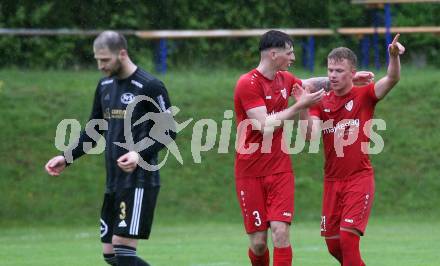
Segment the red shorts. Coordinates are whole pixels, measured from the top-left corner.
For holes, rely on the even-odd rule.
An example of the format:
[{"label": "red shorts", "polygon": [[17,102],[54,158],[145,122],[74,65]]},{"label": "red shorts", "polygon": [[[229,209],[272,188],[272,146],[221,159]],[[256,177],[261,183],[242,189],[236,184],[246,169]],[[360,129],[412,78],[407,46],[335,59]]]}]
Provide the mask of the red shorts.
[{"label": "red shorts", "polygon": [[323,206],[321,220],[321,236],[328,237],[338,235],[341,227],[356,229],[363,235],[367,225],[374,197],[375,189],[374,176],[366,176],[348,180],[334,181],[324,181],[324,185]]},{"label": "red shorts", "polygon": [[294,209],[294,176],[292,172],[285,172],[267,176],[236,179],[236,190],[237,196],[241,209],[244,221],[245,229],[248,234],[260,231],[266,231],[269,227],[269,221],[280,221],[290,223],[292,220]]}]

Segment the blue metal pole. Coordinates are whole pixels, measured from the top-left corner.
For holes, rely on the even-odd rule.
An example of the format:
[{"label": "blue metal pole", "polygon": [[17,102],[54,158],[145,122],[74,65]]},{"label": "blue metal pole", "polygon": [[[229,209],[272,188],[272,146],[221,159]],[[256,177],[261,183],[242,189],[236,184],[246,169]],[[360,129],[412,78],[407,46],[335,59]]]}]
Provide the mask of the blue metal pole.
[{"label": "blue metal pole", "polygon": [[361,66],[367,68],[369,67],[369,56],[370,42],[370,38],[366,35],[361,39],[361,43],[362,61]]},{"label": "blue metal pole", "polygon": [[315,47],[314,41],[314,37],[312,36],[310,36],[308,40],[308,44],[309,56],[308,55],[309,63],[309,71],[313,73],[314,69],[314,45]]},{"label": "blue metal pole", "polygon": [[373,35],[373,40],[374,56],[375,68],[379,70],[381,66],[380,64],[379,49],[379,38],[378,34],[377,29],[379,25],[379,19],[377,10],[374,10],[373,15],[373,22],[375,30],[375,32]]},{"label": "blue metal pole", "polygon": [[160,39],[157,50],[156,55],[156,70],[158,73],[165,74],[167,70],[167,43],[166,39]]},{"label": "blue metal pole", "polygon": [[305,68],[306,69],[308,65],[308,51],[307,46],[305,41],[303,41],[301,42],[302,50],[302,64],[303,68]]},{"label": "blue metal pole", "polygon": [[389,61],[388,46],[391,42],[391,34],[390,30],[392,23],[391,7],[389,3],[388,3],[384,5],[385,17],[385,25],[386,31],[385,35],[386,43],[385,49],[386,53],[386,58],[387,66]]},{"label": "blue metal pole", "polygon": [[161,68],[161,72],[159,73],[165,74],[167,70],[167,40],[165,39],[161,39],[160,42],[160,52],[161,50],[160,56]]}]

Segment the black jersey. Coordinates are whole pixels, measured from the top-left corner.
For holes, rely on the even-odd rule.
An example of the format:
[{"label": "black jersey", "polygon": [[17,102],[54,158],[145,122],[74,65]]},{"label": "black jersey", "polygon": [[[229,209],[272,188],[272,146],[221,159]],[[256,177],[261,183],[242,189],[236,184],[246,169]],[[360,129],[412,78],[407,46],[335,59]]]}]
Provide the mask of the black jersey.
[{"label": "black jersey", "polygon": [[[107,177],[106,182],[106,192],[114,192],[121,189],[133,187],[148,187],[160,185],[159,170],[152,171],[139,166],[131,173],[127,173],[118,167],[116,160],[131,149],[121,147],[115,143],[127,143],[124,121],[130,118],[127,115],[127,106],[134,101],[136,96],[147,96],[149,100],[144,100],[137,103],[131,114],[131,121],[129,121],[128,127],[131,131],[131,136],[135,144],[146,138],[150,140],[149,145],[144,145],[139,153],[143,160],[151,165],[158,165],[158,152],[166,145],[149,137],[151,129],[154,125],[154,121],[148,119],[148,113],[162,113],[169,109],[171,105],[166,88],[162,82],[145,71],[137,67],[135,72],[129,77],[125,79],[118,79],[114,77],[104,78],[100,80],[96,89],[92,112],[89,121],[93,119],[103,119],[107,122],[108,128],[104,130],[95,125],[94,129],[105,137],[105,152]],[[92,143],[92,147],[96,145],[97,139],[92,137],[83,130],[77,143],[74,148],[70,150],[73,160],[83,155],[87,152],[83,144],[86,142]],[[169,135],[171,140],[175,138],[176,132],[171,130],[165,134]],[[136,124],[144,115],[147,115],[146,121]],[[66,152],[64,154],[66,158]]]}]

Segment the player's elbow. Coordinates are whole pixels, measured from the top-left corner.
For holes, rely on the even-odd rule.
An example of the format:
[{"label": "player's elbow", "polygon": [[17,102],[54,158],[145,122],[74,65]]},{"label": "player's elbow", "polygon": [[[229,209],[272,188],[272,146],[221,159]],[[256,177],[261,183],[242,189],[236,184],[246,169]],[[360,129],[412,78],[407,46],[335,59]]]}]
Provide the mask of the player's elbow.
[{"label": "player's elbow", "polygon": [[389,82],[391,86],[393,86],[397,84],[400,80],[400,74],[397,74],[389,76]]},{"label": "player's elbow", "polygon": [[396,86],[394,85],[397,85],[400,79],[400,76],[391,76],[393,77],[389,77],[387,84],[387,88],[383,94],[382,97],[378,97],[381,98],[382,98],[390,91]]},{"label": "player's elbow", "polygon": [[387,75],[387,78],[388,84],[393,86],[399,82],[400,78],[400,71],[389,71]]}]

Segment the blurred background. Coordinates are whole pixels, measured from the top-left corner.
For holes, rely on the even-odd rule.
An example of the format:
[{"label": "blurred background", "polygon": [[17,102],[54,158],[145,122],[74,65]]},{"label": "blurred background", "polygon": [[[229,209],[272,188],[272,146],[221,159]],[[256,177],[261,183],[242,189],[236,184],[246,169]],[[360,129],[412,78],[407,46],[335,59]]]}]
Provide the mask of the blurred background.
[{"label": "blurred background", "polygon": [[[94,90],[101,75],[96,69],[92,48],[95,32],[108,29],[119,30],[126,33],[130,54],[135,63],[156,75],[165,82],[173,104],[181,109],[175,120],[211,118],[217,122],[219,133],[225,110],[233,110],[233,89],[239,76],[258,65],[258,36],[243,37],[141,38],[137,31],[181,30],[252,29],[330,29],[330,34],[293,36],[297,61],[291,72],[299,77],[326,76],[326,56],[332,48],[344,45],[358,53],[360,69],[371,69],[378,79],[385,74],[387,34],[358,33],[346,34],[337,31],[341,28],[364,28],[385,27],[388,22],[394,27],[414,27],[413,31],[402,32],[400,40],[406,47],[406,53],[402,58],[402,79],[390,95],[378,105],[376,117],[386,120],[387,130],[378,132],[385,141],[384,151],[371,157],[376,170],[377,194],[372,216],[417,218],[438,217],[440,200],[440,138],[437,120],[440,103],[439,48],[440,4],[431,2],[384,5],[353,4],[349,1],[280,0],[276,1],[210,1],[206,0],[188,1],[39,1],[1,0],[0,5],[0,168],[0,223],[6,225],[43,225],[62,224],[97,225],[105,180],[103,155],[88,155],[78,160],[59,177],[48,177],[43,168],[48,159],[60,152],[53,145],[57,126],[62,119],[77,119],[84,126],[90,113]],[[162,170],[162,187],[157,210],[158,222],[209,221],[242,222],[235,196],[233,169],[235,129],[232,134],[228,154],[218,154],[218,135],[213,150],[201,154],[201,163],[195,163],[190,148],[194,121],[178,137],[177,142],[185,162],[181,165],[171,156]],[[319,227],[322,184],[322,145],[318,154],[308,154],[307,145],[302,153],[292,156],[296,175],[296,220],[301,221],[316,221]],[[55,30],[51,34],[43,35],[37,30]],[[416,32],[426,26],[434,32]]]}]

